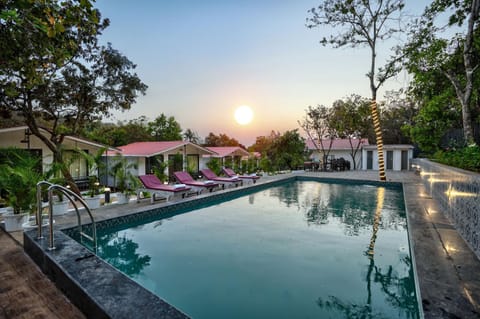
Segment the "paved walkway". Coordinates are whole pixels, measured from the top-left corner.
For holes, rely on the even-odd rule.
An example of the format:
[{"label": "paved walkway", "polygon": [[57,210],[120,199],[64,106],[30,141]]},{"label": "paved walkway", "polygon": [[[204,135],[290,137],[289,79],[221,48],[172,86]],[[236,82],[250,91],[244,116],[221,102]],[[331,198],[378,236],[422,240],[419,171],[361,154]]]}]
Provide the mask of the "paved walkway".
[{"label": "paved walkway", "polygon": [[23,318],[30,318],[61,319],[65,318],[80,319],[86,317],[75,307],[69,301],[40,270],[24,252],[22,246],[20,245],[2,229],[0,229],[0,318],[18,319]]},{"label": "paved walkway", "polygon": [[[480,261],[472,252],[447,219],[441,214],[432,198],[427,196],[418,176],[411,172],[386,172],[389,181],[403,182],[409,218],[409,228],[416,266],[418,283],[421,294],[425,318],[480,318]],[[1,309],[0,318],[82,318],[82,316],[40,271],[12,238],[0,230],[0,303]],[[95,211],[96,219],[100,220],[133,213],[147,207],[152,208],[148,200],[144,200],[140,203],[131,203],[127,205],[109,205]],[[313,172],[304,174],[323,177],[371,180],[378,180],[378,172],[354,171],[334,173]],[[55,217],[56,227],[76,225],[75,213]],[[20,242],[23,243],[23,236],[21,232],[11,234]],[[286,175],[264,176],[262,180],[281,178]],[[14,280],[9,284],[8,278]]]}]

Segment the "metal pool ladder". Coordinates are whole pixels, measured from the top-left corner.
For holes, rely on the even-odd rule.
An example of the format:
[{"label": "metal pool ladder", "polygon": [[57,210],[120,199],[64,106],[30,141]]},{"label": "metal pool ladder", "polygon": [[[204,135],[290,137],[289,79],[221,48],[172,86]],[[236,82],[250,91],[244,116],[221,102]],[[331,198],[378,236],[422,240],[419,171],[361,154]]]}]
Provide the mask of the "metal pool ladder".
[{"label": "metal pool ladder", "polygon": [[[82,197],[65,187],[45,181],[37,182],[37,213],[36,217],[37,227],[37,239],[43,239],[42,228],[42,186],[48,185],[49,227],[49,250],[55,250],[54,242],[53,219],[53,191],[61,192],[72,204],[76,211],[78,223],[78,230],[80,238],[80,242],[83,242],[84,238],[89,240],[91,242],[94,252],[96,253],[97,246],[96,225],[92,214],[87,204]],[[87,212],[90,218],[92,231],[90,235],[84,232],[82,228],[81,215],[76,200],[80,202]]]}]

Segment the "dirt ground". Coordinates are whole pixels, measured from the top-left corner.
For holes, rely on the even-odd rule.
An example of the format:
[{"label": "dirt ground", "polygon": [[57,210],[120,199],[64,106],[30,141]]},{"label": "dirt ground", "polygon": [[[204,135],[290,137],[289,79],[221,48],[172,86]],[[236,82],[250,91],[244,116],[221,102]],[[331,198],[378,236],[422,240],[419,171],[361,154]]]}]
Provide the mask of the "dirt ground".
[{"label": "dirt ground", "polygon": [[20,245],[2,229],[0,227],[0,318],[16,319],[47,318],[70,318],[86,318],[55,286],[40,270],[30,258],[25,253]]}]

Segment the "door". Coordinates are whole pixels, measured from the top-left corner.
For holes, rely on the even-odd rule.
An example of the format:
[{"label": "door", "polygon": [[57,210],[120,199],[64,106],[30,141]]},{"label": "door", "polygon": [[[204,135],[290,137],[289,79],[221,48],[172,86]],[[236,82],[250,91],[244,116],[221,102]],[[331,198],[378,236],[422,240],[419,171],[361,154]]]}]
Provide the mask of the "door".
[{"label": "door", "polygon": [[367,169],[373,169],[373,151],[367,151]]},{"label": "door", "polygon": [[388,169],[392,170],[393,168],[393,151],[387,151],[386,154],[386,169]]},{"label": "door", "polygon": [[408,151],[406,150],[402,150],[401,155],[401,170],[408,170]]}]

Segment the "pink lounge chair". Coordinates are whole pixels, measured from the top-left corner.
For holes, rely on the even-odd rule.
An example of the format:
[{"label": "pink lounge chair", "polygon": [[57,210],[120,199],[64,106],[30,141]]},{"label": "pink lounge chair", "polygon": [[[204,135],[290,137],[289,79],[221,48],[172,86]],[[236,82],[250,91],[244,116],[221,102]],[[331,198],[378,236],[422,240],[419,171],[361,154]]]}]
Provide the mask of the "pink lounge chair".
[{"label": "pink lounge chair", "polygon": [[235,187],[243,185],[243,181],[236,177],[221,177],[217,176],[214,172],[209,169],[202,169],[201,172],[205,178],[206,177],[209,181],[210,180],[214,181],[222,185],[222,188],[225,188],[225,186],[231,186]]},{"label": "pink lounge chair", "polygon": [[231,177],[235,177],[235,176],[242,180],[249,181],[255,184],[256,182],[260,177],[255,174],[253,175],[238,175],[230,168],[223,168],[223,172],[226,176]]},{"label": "pink lounge chair", "polygon": [[178,182],[189,186],[194,190],[198,192],[199,193],[206,190],[210,192],[211,192],[216,188],[220,185],[219,184],[213,181],[198,181],[194,180],[188,172],[180,171],[178,171],[173,173],[174,176]]},{"label": "pink lounge chair", "polygon": [[138,176],[144,187],[137,189],[137,203],[139,198],[140,192],[149,192],[151,195],[151,203],[153,204],[155,200],[155,196],[158,195],[165,198],[168,201],[176,195],[181,196],[183,199],[192,189],[184,184],[168,185],[163,184],[155,175],[149,175],[142,175]]}]

